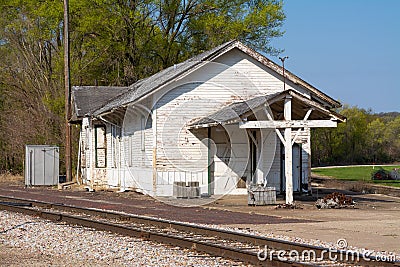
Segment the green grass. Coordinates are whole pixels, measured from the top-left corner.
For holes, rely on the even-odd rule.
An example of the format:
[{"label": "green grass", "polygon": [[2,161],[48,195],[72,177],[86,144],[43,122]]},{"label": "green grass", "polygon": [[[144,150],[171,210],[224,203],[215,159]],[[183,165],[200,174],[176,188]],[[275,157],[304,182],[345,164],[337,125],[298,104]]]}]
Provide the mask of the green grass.
[{"label": "green grass", "polygon": [[[358,166],[356,167],[348,167],[330,168],[312,169],[312,173],[316,175],[326,176],[341,180],[354,181],[362,181],[370,183],[385,185],[390,186],[400,187],[400,180],[371,180],[371,173],[375,170],[377,170],[381,167],[376,165],[374,169],[372,166]],[[382,166],[383,169],[390,171],[396,168],[400,168],[400,166]]]}]

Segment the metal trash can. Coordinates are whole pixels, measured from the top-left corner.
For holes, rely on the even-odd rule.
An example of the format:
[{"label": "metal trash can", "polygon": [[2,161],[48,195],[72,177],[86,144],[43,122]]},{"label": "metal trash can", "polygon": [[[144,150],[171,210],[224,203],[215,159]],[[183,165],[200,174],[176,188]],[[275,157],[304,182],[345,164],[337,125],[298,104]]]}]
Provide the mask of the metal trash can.
[{"label": "metal trash can", "polygon": [[275,187],[264,187],[260,185],[250,185],[248,189],[248,205],[254,206],[271,205],[276,204],[276,191]]}]

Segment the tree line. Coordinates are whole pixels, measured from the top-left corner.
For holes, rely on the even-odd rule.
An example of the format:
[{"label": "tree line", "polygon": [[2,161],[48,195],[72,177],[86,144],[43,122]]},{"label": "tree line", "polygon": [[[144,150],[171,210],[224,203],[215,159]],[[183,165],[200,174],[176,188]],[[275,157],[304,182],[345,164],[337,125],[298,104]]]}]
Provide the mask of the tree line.
[{"label": "tree line", "polygon": [[338,124],[338,127],[333,129],[325,128],[312,129],[312,162],[313,166],[332,165],[357,164],[376,164],[398,162],[400,161],[400,113],[396,112],[386,113],[374,113],[369,109],[364,109],[346,105],[336,111],[347,117],[347,122]]},{"label": "tree line", "polygon": [[[227,41],[237,39],[256,49],[272,54],[281,52],[270,45],[271,40],[282,35],[281,27],[285,17],[282,7],[282,2],[277,0],[128,0],[70,0],[71,85],[104,85],[125,86]],[[45,144],[58,145],[63,149],[64,135],[63,39],[63,1],[59,0],[39,1],[35,0],[0,0],[0,170],[23,171],[24,144]],[[75,147],[78,130],[73,130]],[[63,166],[63,151],[61,150],[61,166]]]},{"label": "tree line", "polygon": [[[285,18],[280,0],[184,0],[70,0],[71,85],[103,85],[126,86],[170,66],[232,39],[238,39],[257,50],[273,55],[279,54],[280,50],[269,45],[272,39],[283,35],[281,28]],[[58,145],[61,149],[61,167],[63,165],[64,130],[63,19],[63,4],[61,0],[38,1],[34,0],[0,0],[0,171],[22,172],[25,144],[41,144]],[[315,129],[312,134],[312,160],[314,165],[357,163],[380,163],[400,160],[400,118],[398,113],[388,114],[374,114],[369,110],[346,106],[337,111],[348,118],[347,123],[340,123],[337,129]],[[73,129],[74,150],[73,157],[77,156],[77,136],[79,131]]]}]

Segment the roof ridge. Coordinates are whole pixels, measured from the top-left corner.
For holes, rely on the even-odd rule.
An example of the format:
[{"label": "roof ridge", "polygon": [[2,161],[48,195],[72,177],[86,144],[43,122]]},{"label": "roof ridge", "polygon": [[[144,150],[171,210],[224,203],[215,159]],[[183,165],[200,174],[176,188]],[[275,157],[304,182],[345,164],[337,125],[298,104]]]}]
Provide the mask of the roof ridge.
[{"label": "roof ridge", "polygon": [[[94,112],[94,115],[99,115],[103,113],[112,109],[116,105],[125,105],[135,101],[158,88],[174,79],[189,69],[193,67],[201,62],[205,62],[213,56],[217,54],[218,56],[223,49],[228,50],[232,48],[237,46],[237,44],[241,42],[236,40],[231,40],[220,45],[212,49],[199,54],[182,62],[175,64],[156,73],[150,76],[137,81],[129,86],[129,90],[123,94],[120,95],[121,99],[123,95],[124,95],[131,100],[125,101],[122,100],[117,103],[118,97],[113,99],[116,103],[112,103],[113,101],[111,101],[100,108]],[[135,96],[135,93],[139,91],[140,88],[145,81],[149,81],[153,80],[157,81],[162,80],[163,75],[169,73],[170,73],[170,77],[159,83],[154,86],[152,86],[140,94]],[[152,81],[151,84],[155,84]]]},{"label": "roof ridge", "polygon": [[[174,63],[174,64],[166,68],[159,71],[160,72],[155,73],[152,75],[139,80],[132,84],[127,87],[132,88],[134,88],[135,85],[144,81],[150,78],[155,75],[172,68],[178,68],[178,67],[183,65],[186,63],[191,62],[195,62],[202,61],[209,57],[209,55],[205,56],[205,54],[209,53],[211,51],[216,50],[213,52],[216,52],[222,48],[232,43],[237,42],[237,40],[231,40],[209,50],[205,51],[190,58],[178,63]],[[200,60],[198,59],[199,57],[200,59]]]},{"label": "roof ridge", "polygon": [[[234,48],[238,49],[252,58],[278,74],[282,76],[282,67],[257,51],[237,40],[231,40],[209,50],[201,53],[184,61],[164,69],[150,76],[137,81],[129,86],[126,92],[113,99],[95,111],[93,115],[99,115],[109,111],[118,106],[124,106],[139,100],[182,75],[199,64],[203,62],[211,61]],[[311,92],[322,100],[327,102],[332,107],[341,107],[340,103],[313,86],[289,71],[285,71],[285,75],[287,79]]]}]

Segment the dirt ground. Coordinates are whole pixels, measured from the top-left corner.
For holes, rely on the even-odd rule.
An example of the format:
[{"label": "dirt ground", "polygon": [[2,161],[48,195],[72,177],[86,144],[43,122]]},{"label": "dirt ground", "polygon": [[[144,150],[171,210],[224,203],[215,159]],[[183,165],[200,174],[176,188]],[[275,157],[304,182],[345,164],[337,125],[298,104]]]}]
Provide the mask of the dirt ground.
[{"label": "dirt ground", "polygon": [[[244,218],[252,218],[247,215],[266,215],[281,219],[282,223],[255,224],[249,219],[248,224],[224,224],[232,227],[247,228],[268,234],[280,235],[305,239],[319,240],[335,244],[338,239],[346,239],[349,246],[378,251],[390,251],[400,255],[400,197],[391,196],[380,194],[369,194],[357,193],[346,190],[340,190],[331,182],[313,184],[313,196],[295,196],[296,204],[302,209],[276,209],[276,206],[247,206],[247,196],[233,196],[215,197],[215,201],[202,207],[211,212],[222,211],[220,215],[229,212],[239,212],[245,214]],[[351,196],[356,203],[355,208],[337,209],[316,209],[314,200],[334,191],[339,191]],[[202,200],[180,200],[194,204],[200,204]],[[12,185],[20,185],[23,181],[14,178]],[[121,193],[122,198],[129,198],[133,195]],[[104,198],[109,200],[110,192],[105,192]],[[283,198],[278,198],[278,203],[284,203]],[[145,198],[151,198],[141,195],[140,199]],[[0,184],[6,180],[0,178]],[[138,205],[142,205],[139,200]]]},{"label": "dirt ground", "polygon": [[[390,251],[400,255],[400,198],[378,194],[359,194],[348,191],[341,191],[351,196],[356,203],[355,208],[335,209],[316,209],[315,204],[316,193],[313,198],[307,199],[297,197],[296,202],[301,209],[276,209],[275,206],[259,206],[257,207],[247,206],[247,198],[240,196],[231,196],[220,199],[210,206],[214,209],[220,209],[248,213],[265,214],[277,216],[290,219],[306,219],[316,221],[314,222],[286,223],[278,224],[258,225],[254,224],[244,225],[230,225],[234,227],[246,227],[266,234],[270,233],[292,237],[296,237],[309,240],[319,240],[336,244],[337,239],[345,239],[350,246],[378,251]],[[321,194],[337,190],[320,187],[318,190]],[[283,200],[278,201],[283,203]]]}]

